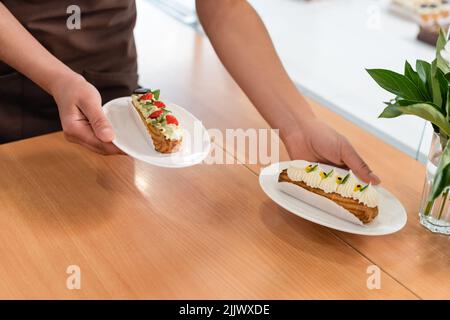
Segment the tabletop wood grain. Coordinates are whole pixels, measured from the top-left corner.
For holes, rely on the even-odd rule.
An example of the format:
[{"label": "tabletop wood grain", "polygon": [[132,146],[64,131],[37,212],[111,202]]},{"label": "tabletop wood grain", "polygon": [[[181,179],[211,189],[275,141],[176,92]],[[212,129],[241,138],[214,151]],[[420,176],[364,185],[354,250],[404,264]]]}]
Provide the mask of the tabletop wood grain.
[{"label": "tabletop wood grain", "polygon": [[[270,298],[417,298],[414,294],[385,273],[381,273],[382,285],[380,291],[367,288],[367,269],[372,263],[328,230],[289,214],[269,200],[260,189],[255,174],[242,165],[203,165],[182,169],[162,169],[138,162],[126,156],[106,157],[94,154],[65,141],[61,132],[0,146],[0,257],[0,273],[0,298]],[[68,290],[66,286],[66,268],[71,265],[79,266],[81,271],[81,290]]]},{"label": "tabletop wood grain", "polygon": [[[289,298],[352,298],[356,299],[448,297],[448,238],[431,235],[418,225],[416,215],[423,176],[423,166],[322,107],[314,105],[316,112],[348,137],[383,179],[383,184],[401,199],[408,211],[410,221],[404,230],[393,236],[372,238],[352,236],[310,223],[283,210],[267,198],[258,185],[259,164],[202,165],[181,169],[156,168],[124,156],[106,157],[91,153],[78,146],[65,142],[61,132],[0,146],[0,274],[0,298]],[[166,34],[157,50],[139,45],[141,84],[161,88],[164,96],[188,108],[210,128],[268,128],[265,122],[221,66],[206,39],[189,28],[139,2],[141,7],[136,32],[137,40],[150,28],[162,28]],[[68,290],[66,268],[75,264],[81,269],[81,290]],[[375,264],[381,268],[381,290],[367,288],[367,268]],[[229,149],[225,156],[232,162],[236,162]],[[228,146],[216,140],[218,148]],[[288,156],[282,147],[281,159]],[[236,156],[245,161],[245,154]]]}]

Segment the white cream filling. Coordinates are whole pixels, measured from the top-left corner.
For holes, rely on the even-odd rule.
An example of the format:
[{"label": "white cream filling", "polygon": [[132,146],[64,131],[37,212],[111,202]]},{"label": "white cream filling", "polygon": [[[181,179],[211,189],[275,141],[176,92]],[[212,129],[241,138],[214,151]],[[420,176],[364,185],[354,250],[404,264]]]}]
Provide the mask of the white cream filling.
[{"label": "white cream filling", "polygon": [[160,129],[166,139],[173,140],[180,140],[183,136],[183,129],[180,127],[174,124],[168,124],[164,126],[159,123],[158,122],[155,126],[159,129]]},{"label": "white cream filling", "polygon": [[288,177],[293,181],[303,181],[303,178],[306,173],[305,169],[310,163],[306,161],[300,160],[296,160],[291,162],[289,167],[287,170]]},{"label": "white cream filling", "polygon": [[337,186],[336,182],[335,181],[335,176],[336,174],[334,170],[328,177],[322,179],[321,184],[320,182],[319,188],[326,192],[327,193],[331,193],[336,192]]},{"label": "white cream filling", "polygon": [[303,181],[309,186],[313,188],[318,188],[322,179],[322,178],[320,175],[321,170],[320,166],[317,166],[315,169],[308,173],[309,172],[306,172],[303,178]]},{"label": "white cream filling", "polygon": [[354,176],[354,174],[350,171],[346,182],[342,184],[339,184],[337,188],[337,193],[338,193],[344,197],[350,198],[354,198],[355,194],[354,190],[357,185],[362,183]]},{"label": "white cream filling", "polygon": [[349,176],[345,182],[341,184],[337,184],[337,176],[345,177],[346,173],[334,171],[328,177],[322,178],[320,174],[323,170],[318,165],[313,171],[307,172],[306,168],[311,165],[313,166],[316,164],[301,160],[295,160],[297,161],[292,161],[287,170],[288,177],[293,181],[301,181],[311,187],[318,188],[328,193],[334,192],[339,194],[344,197],[352,198],[369,207],[374,207],[378,206],[378,194],[374,187],[370,184],[362,191],[358,190],[357,186],[359,185],[364,186],[362,182],[349,170]]},{"label": "white cream filling", "polygon": [[372,208],[377,207],[378,203],[378,194],[371,184],[364,190],[360,192],[359,201],[367,206]]}]

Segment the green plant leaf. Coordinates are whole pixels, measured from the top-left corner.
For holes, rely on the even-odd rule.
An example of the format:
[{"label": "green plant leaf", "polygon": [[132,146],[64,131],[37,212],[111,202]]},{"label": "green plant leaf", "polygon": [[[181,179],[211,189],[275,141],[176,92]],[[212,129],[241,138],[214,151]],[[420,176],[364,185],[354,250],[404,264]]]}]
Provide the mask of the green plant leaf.
[{"label": "green plant leaf", "polygon": [[390,105],[386,107],[378,117],[381,118],[394,118],[403,115],[403,112],[399,109],[397,105]]},{"label": "green plant leaf", "polygon": [[450,119],[450,88],[448,88],[447,91],[446,108],[446,118],[449,123],[450,121],[449,122]]},{"label": "green plant leaf", "polygon": [[[443,85],[444,83],[446,87],[448,86],[449,82],[449,80],[445,77],[445,73],[437,67],[437,75],[440,82],[441,80]],[[435,58],[435,60],[437,64],[437,60]]]},{"label": "green plant leaf", "polygon": [[428,90],[426,86],[426,83],[422,82],[418,74],[412,67],[409,63],[408,61],[405,61],[404,73],[406,77],[414,83],[416,84],[425,100],[427,101],[431,101],[431,94]]},{"label": "green plant leaf", "polygon": [[[401,99],[402,100],[398,100],[392,105],[397,106],[406,106],[423,103],[422,102],[409,100]],[[392,118],[398,116],[399,111],[393,110],[386,110],[387,108],[384,110],[388,113],[385,114],[389,116],[385,118]],[[438,112],[442,113],[442,111],[440,107],[435,105],[431,102],[426,103],[434,107]],[[439,127],[438,127],[433,123],[431,123],[433,129],[436,133],[440,133]]]},{"label": "green plant leaf", "polygon": [[445,31],[441,28],[439,31],[439,35],[436,44],[436,53],[440,53],[441,50],[444,49],[445,46],[447,42],[446,35]]},{"label": "green plant leaf", "polygon": [[[422,101],[418,101],[403,99],[395,99],[395,102],[384,102],[387,106],[384,110],[379,116],[379,118],[393,118],[398,116],[403,115],[403,112],[397,108],[395,107],[401,107],[419,104],[423,103]],[[439,112],[441,112],[441,108],[435,105],[431,102],[426,103],[432,106]]]},{"label": "green plant leaf", "polygon": [[450,136],[450,124],[441,112],[434,106],[430,104],[422,103],[403,106],[396,104],[394,104],[385,108],[385,110],[378,117],[385,118],[391,118],[396,117],[400,115],[414,115],[424,119],[431,122],[440,128],[440,132],[444,133],[448,136]]},{"label": "green plant leaf", "polygon": [[[438,69],[437,66],[437,61],[436,59],[432,62],[429,77],[429,85],[431,86],[431,90],[434,104],[439,105],[437,106],[442,106],[443,100],[441,92],[440,80],[439,79],[440,74]],[[445,109],[444,108],[443,113],[445,113]]]},{"label": "green plant leaf", "polygon": [[441,157],[433,182],[432,188],[429,197],[429,201],[435,200],[446,188],[450,186],[450,139],[446,145]]},{"label": "green plant leaf", "polygon": [[416,63],[416,69],[419,76],[422,82],[428,84],[431,76],[431,64],[425,61],[421,60],[417,60]]},{"label": "green plant leaf", "polygon": [[411,105],[424,103],[432,106],[438,111],[442,113],[441,110],[442,110],[441,107],[440,107],[436,105],[432,102],[427,102],[419,101],[404,99],[395,99],[395,101],[387,105],[407,106]]},{"label": "green plant leaf", "polygon": [[431,99],[435,105],[442,106],[442,98],[438,81],[436,78],[437,71],[436,60],[434,60],[432,64],[422,60],[416,60],[416,66],[417,72],[421,81],[431,96]]},{"label": "green plant leaf", "polygon": [[384,89],[392,93],[405,99],[416,100],[422,101],[423,98],[419,90],[416,85],[409,79],[405,76],[395,72],[389,70],[381,69],[366,69],[372,78]]},{"label": "green plant leaf", "polygon": [[[392,104],[397,105],[403,107],[403,106],[407,106],[420,104],[424,103],[422,101],[418,101],[403,99],[399,99],[399,100]],[[426,102],[426,104],[433,106],[436,110],[442,113],[441,111],[441,107],[438,106],[431,102]]]},{"label": "green plant leaf", "polygon": [[440,53],[444,48],[447,42],[446,35],[443,29],[441,28],[440,30],[438,39],[436,45],[436,55],[437,65],[440,70],[445,74],[449,73],[450,71],[450,67],[448,63],[445,59],[443,59]]},{"label": "green plant leaf", "polygon": [[446,100],[448,88],[449,88],[449,83],[444,74],[438,67],[436,77],[439,82],[440,89],[443,97],[443,100]]},{"label": "green plant leaf", "polygon": [[412,82],[416,83],[418,79],[419,79],[417,74],[414,70],[411,65],[408,61],[405,61],[404,72],[405,76],[411,80]]}]

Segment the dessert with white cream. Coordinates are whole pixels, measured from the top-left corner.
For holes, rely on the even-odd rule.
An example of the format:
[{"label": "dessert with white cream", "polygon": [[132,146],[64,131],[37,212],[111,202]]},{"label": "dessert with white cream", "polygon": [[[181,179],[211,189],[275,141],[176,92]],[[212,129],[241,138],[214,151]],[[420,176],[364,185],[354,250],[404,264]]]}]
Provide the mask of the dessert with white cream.
[{"label": "dessert with white cream", "polygon": [[[317,163],[312,163],[301,160],[291,161],[289,168],[282,171],[279,176],[279,183],[290,183],[322,197],[326,200],[332,201],[351,214],[364,224],[371,222],[378,214],[378,194],[375,188],[370,184],[363,184],[352,172],[337,168],[326,170],[322,169],[321,165]],[[320,201],[314,201],[315,206],[320,205]],[[295,191],[291,186],[288,190]]]}]

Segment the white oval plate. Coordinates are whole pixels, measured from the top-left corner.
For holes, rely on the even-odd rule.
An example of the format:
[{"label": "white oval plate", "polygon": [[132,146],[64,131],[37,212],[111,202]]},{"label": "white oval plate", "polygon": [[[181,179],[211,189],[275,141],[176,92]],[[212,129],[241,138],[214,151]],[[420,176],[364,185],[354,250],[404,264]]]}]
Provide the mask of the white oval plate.
[{"label": "white oval plate", "polygon": [[[379,196],[379,214],[371,223],[361,226],[341,219],[297,199],[279,190],[278,185],[278,174],[289,166],[289,162],[279,162],[262,169],[259,178],[260,184],[263,190],[272,200],[285,209],[309,221],[334,229],[350,233],[363,235],[376,236],[390,234],[398,231],[404,227],[407,221],[407,215],[405,210],[401,203],[392,194],[382,187],[376,186]],[[327,166],[321,165],[326,169]]]},{"label": "white oval plate", "polygon": [[175,104],[165,101],[166,104],[177,118],[184,131],[183,141],[179,151],[171,154],[164,154],[157,152],[154,148],[151,137],[148,132],[145,126],[132,104],[131,97],[121,97],[108,102],[103,107],[103,111],[113,127],[115,135],[113,142],[117,147],[132,157],[156,166],[174,168],[186,167],[195,165],[203,161],[209,153],[211,147],[209,134],[203,124],[198,119],[185,109]]}]

